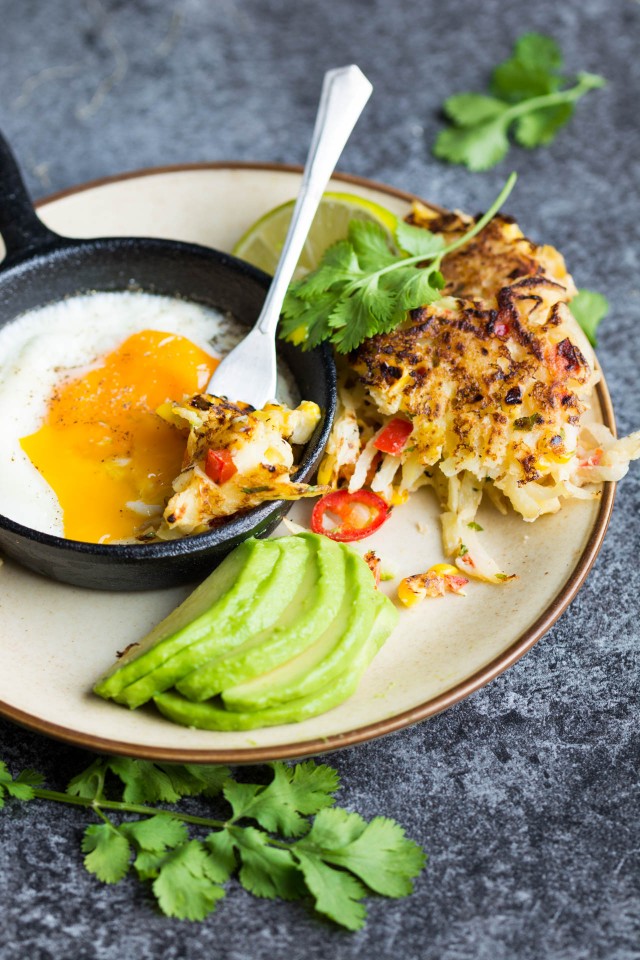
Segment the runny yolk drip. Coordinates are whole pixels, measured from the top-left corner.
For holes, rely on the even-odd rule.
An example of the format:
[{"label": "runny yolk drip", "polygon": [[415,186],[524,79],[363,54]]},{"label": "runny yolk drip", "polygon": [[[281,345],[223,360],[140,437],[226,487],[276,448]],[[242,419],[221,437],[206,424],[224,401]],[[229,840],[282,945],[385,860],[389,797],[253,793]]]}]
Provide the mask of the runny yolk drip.
[{"label": "runny yolk drip", "polygon": [[172,493],[172,481],[180,473],[186,438],[154,412],[166,400],[177,400],[204,389],[218,361],[182,336],[147,329],[129,337],[120,347],[102,358],[98,367],[75,379],[63,379],[53,391],[44,422],[38,431],[20,440],[23,449],[54,491],[62,508],[65,537],[87,542],[108,542],[132,538],[146,518],[145,504],[160,513],[166,498]]}]

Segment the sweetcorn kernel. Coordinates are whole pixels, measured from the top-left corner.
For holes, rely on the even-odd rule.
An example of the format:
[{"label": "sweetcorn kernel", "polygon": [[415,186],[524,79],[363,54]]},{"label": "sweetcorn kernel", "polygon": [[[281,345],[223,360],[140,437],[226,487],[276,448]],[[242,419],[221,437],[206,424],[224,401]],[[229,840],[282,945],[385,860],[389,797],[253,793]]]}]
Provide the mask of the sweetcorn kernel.
[{"label": "sweetcorn kernel", "polygon": [[408,607],[412,606],[419,602],[420,597],[412,587],[408,577],[399,582],[397,593],[398,598],[402,604]]},{"label": "sweetcorn kernel", "polygon": [[429,568],[428,572],[443,576],[452,575],[457,576],[460,572],[458,568],[451,564],[447,563],[438,563]]},{"label": "sweetcorn kernel", "polygon": [[317,482],[321,485],[326,485],[331,482],[333,470],[335,462],[335,457],[331,455],[327,455],[323,459],[318,471],[318,477]]}]

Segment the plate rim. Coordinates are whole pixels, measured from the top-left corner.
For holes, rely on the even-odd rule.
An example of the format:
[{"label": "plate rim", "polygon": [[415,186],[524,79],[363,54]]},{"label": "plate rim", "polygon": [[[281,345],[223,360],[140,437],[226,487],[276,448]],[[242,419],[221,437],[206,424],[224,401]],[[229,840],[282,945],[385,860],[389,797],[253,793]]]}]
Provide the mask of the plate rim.
[{"label": "plate rim", "polygon": [[[566,583],[527,630],[520,634],[508,648],[465,680],[426,702],[392,716],[345,732],[299,742],[261,747],[218,749],[165,748],[152,745],[134,745],[121,741],[85,733],[40,718],[0,700],[0,715],[31,731],[98,753],[117,754],[153,761],[188,763],[235,764],[255,764],[275,760],[314,756],[331,752],[385,736],[429,718],[465,699],[504,672],[522,657],[555,623],[573,600],[595,561],[608,527],[615,499],[616,483],[605,481],[596,519],[586,544]],[[33,206],[39,208],[73,195],[127,180],[166,174],[216,170],[243,170],[302,174],[302,166],[267,162],[213,161],[147,167],[86,181],[40,198]],[[423,199],[414,194],[365,177],[336,171],[332,179],[380,192],[411,203]],[[601,409],[603,421],[615,434],[615,416],[606,382],[603,377],[595,387]],[[422,200],[434,207],[434,202]]]}]

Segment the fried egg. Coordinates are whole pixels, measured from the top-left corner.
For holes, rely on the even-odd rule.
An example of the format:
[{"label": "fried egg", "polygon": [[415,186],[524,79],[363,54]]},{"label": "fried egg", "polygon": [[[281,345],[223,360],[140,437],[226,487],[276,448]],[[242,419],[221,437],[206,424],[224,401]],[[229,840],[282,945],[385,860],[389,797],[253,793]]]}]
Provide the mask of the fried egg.
[{"label": "fried egg", "polygon": [[[187,438],[155,413],[158,406],[203,391],[220,358],[241,338],[244,329],[230,317],[198,304],[148,294],[126,292],[79,296],[26,313],[0,330],[0,513],[36,530],[87,542],[107,543],[133,539],[141,523],[155,515],[160,518],[174,478],[180,473]],[[284,387],[287,401],[292,397],[291,387]]]}]

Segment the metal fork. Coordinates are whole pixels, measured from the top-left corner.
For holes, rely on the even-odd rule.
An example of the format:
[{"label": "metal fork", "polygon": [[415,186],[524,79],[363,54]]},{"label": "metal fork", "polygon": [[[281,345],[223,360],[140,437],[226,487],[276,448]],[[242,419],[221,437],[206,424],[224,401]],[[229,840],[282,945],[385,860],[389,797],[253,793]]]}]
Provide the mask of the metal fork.
[{"label": "metal fork", "polygon": [[313,135],[306,162],[301,186],[278,265],[258,320],[247,336],[225,357],[216,369],[207,387],[208,393],[234,400],[242,400],[259,409],[276,396],[277,376],[275,337],[277,325],[284,299],[323,193],[347,141],[373,89],[371,84],[355,64],[329,71],[325,75]]}]

